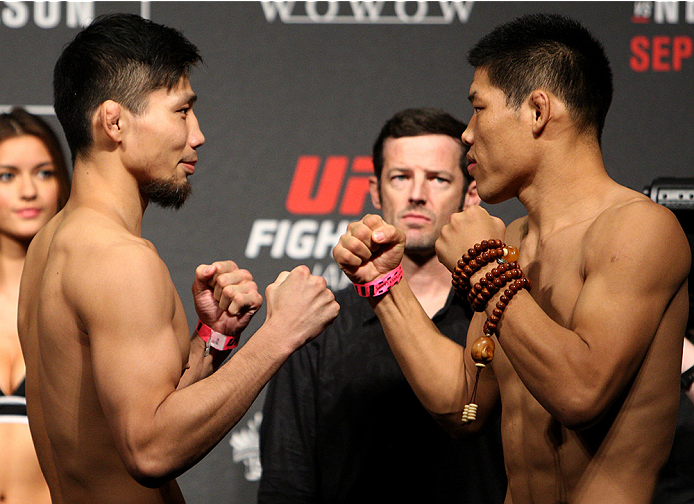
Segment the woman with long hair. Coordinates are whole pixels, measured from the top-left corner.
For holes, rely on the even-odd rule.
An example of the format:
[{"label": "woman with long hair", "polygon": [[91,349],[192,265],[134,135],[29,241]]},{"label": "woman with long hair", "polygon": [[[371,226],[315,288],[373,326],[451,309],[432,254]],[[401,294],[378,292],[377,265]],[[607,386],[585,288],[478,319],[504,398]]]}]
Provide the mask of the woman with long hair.
[{"label": "woman with long hair", "polygon": [[60,142],[48,124],[40,118],[18,108],[0,115],[0,502],[7,504],[21,503],[42,504],[51,502],[49,490],[38,463],[28,425],[24,392],[25,367],[17,331],[17,309],[20,279],[28,247],[33,237],[63,206],[68,198],[70,187],[69,175]]}]

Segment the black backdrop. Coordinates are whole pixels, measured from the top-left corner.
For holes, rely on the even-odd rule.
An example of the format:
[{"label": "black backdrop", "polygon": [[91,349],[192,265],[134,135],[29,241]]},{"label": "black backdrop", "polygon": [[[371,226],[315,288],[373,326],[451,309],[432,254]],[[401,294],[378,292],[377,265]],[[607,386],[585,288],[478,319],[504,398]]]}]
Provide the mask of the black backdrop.
[{"label": "black backdrop", "polygon": [[[694,2],[308,2],[0,2],[0,54],[4,66],[0,85],[0,111],[21,104],[59,126],[52,112],[51,69],[63,46],[94,16],[113,11],[133,12],[182,30],[201,50],[206,64],[195,71],[191,82],[200,99],[195,108],[207,141],[193,178],[194,194],[179,213],[151,207],[145,216],[144,235],[152,240],[168,265],[186,307],[191,327],[196,321],[189,290],[195,265],[229,257],[253,273],[261,291],[281,271],[302,263],[326,277],[333,288],[345,285],[330,257],[330,248],[347,222],[373,210],[364,192],[371,144],[382,123],[397,110],[413,106],[437,106],[467,120],[472,112],[466,98],[473,71],[464,61],[470,45],[496,25],[528,12],[555,12],[578,18],[604,43],[614,71],[615,96],[602,139],[608,172],[620,183],[640,191],[658,177],[694,177],[693,121],[694,95]],[[260,469],[257,457],[257,429],[262,393],[247,415],[207,457],[179,480],[189,503],[253,503]],[[523,213],[517,201],[487,207],[507,222]],[[265,314],[260,312],[247,332],[245,339],[259,326]]]}]

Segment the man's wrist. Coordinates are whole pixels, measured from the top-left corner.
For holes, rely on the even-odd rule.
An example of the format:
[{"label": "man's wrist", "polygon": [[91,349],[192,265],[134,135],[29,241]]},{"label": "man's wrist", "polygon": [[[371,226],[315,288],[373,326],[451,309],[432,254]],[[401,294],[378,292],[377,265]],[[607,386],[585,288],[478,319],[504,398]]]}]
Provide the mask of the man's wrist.
[{"label": "man's wrist", "polygon": [[402,266],[399,264],[396,268],[384,275],[370,282],[363,284],[353,284],[358,295],[362,297],[374,297],[382,295],[389,291],[392,287],[400,282],[403,276]]},{"label": "man's wrist", "polygon": [[201,339],[205,342],[205,357],[209,354],[211,348],[221,351],[226,351],[235,348],[238,344],[239,336],[228,336],[213,330],[211,327],[199,320],[196,327],[196,332]]}]

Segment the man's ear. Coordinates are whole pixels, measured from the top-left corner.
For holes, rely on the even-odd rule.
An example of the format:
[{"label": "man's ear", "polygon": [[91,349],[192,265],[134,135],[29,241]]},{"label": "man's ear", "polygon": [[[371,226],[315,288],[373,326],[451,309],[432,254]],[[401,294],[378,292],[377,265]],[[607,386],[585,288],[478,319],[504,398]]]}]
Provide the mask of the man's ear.
[{"label": "man's ear", "polygon": [[95,124],[96,128],[102,132],[112,141],[117,143],[122,140],[122,129],[121,125],[122,115],[122,109],[120,104],[112,100],[107,100],[99,106],[96,113]]},{"label": "man's ear", "polygon": [[372,204],[376,209],[381,210],[381,202],[380,193],[378,185],[378,179],[373,175],[369,177],[369,189],[371,197]]},{"label": "man's ear", "polygon": [[474,179],[468,186],[465,196],[463,204],[463,211],[470,206],[477,205],[481,204],[481,199],[478,193],[477,188],[477,183]]},{"label": "man's ear", "polygon": [[549,122],[551,115],[551,102],[549,94],[540,88],[531,93],[529,100],[532,113],[532,130],[535,137],[539,136]]}]

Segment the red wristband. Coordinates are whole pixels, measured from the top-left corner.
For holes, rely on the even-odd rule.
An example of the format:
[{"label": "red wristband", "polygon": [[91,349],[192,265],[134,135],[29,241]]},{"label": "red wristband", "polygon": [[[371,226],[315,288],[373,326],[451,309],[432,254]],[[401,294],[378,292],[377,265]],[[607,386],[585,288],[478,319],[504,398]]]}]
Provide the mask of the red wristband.
[{"label": "red wristband", "polygon": [[395,285],[399,283],[403,276],[403,271],[401,265],[398,265],[395,269],[391,271],[384,276],[365,284],[354,284],[355,289],[359,296],[366,297],[375,297],[386,293]]},{"label": "red wristband", "polygon": [[204,354],[208,356],[210,347],[220,351],[230,350],[234,348],[238,345],[239,337],[237,336],[227,336],[211,329],[210,327],[199,320],[196,328],[196,332],[201,339],[205,342],[206,349]]}]

